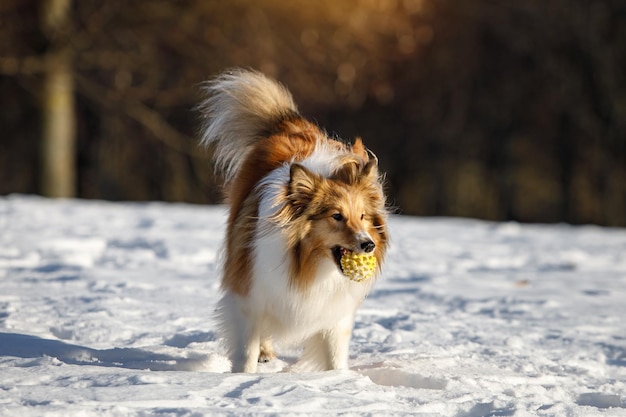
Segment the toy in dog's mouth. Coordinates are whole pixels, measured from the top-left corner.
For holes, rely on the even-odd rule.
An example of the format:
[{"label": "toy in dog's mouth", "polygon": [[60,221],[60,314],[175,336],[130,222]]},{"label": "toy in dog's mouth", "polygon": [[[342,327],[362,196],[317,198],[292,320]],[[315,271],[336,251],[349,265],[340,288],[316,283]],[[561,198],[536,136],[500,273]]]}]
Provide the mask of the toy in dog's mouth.
[{"label": "toy in dog's mouth", "polygon": [[371,278],[375,275],[377,263],[376,257],[371,253],[357,253],[348,249],[338,246],[332,249],[334,259],[340,271],[352,281],[361,282]]}]

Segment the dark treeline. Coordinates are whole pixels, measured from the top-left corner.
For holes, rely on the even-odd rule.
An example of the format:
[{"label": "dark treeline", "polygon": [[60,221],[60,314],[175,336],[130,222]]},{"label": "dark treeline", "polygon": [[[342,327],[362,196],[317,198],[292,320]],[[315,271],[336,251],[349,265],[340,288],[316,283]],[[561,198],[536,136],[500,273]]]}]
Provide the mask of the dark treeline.
[{"label": "dark treeline", "polygon": [[[585,223],[626,226],[626,3],[621,0],[344,0],[295,1],[113,0],[3,0],[0,8],[0,193],[48,193],[50,146],[41,145],[50,127],[43,114],[57,103],[46,86],[53,72],[69,74],[73,136],[71,160],[70,194],[78,197],[120,200],[157,200],[214,203],[220,200],[207,152],[196,147],[199,119],[194,107],[201,98],[200,83],[225,69],[238,66],[256,68],[288,85],[303,113],[345,140],[359,135],[378,156],[386,175],[391,204],[404,214],[466,216],[497,220]],[[46,16],[54,16],[54,3],[68,3],[67,17],[52,30]]]}]

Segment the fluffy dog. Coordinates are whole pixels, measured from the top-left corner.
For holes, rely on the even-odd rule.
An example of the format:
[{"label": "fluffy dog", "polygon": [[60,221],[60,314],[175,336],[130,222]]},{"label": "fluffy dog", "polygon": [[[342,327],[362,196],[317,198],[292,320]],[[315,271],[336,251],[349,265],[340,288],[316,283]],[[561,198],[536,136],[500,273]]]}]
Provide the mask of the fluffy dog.
[{"label": "fluffy dog", "polygon": [[388,244],[385,199],[375,156],[357,138],[351,146],[329,137],[315,125],[300,115],[290,93],[280,84],[255,71],[238,70],[225,73],[208,83],[205,88],[207,95],[200,108],[205,121],[201,143],[213,146],[216,168],[223,178],[229,213],[223,258],[222,285],[223,295],[217,309],[221,331],[226,343],[234,372],[256,372],[258,363],[275,358],[272,342],[276,340],[302,344],[304,352],[295,369],[310,370],[346,369],[348,365],[348,349],[356,310],[372,286],[374,278],[355,283],[345,275],[340,260],[344,254],[374,254],[379,272]]}]

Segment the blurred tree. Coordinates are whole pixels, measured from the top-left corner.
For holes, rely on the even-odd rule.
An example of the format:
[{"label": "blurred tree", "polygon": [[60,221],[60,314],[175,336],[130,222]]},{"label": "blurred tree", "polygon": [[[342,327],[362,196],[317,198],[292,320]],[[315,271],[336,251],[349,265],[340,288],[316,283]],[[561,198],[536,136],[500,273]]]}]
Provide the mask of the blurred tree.
[{"label": "blurred tree", "polygon": [[42,152],[41,193],[50,197],[74,197],[76,193],[76,169],[75,128],[76,124],[73,81],[73,73],[71,51],[67,46],[71,15],[71,0],[44,0],[42,4],[41,16],[42,24],[42,31],[46,36],[48,47],[46,52],[42,91]]},{"label": "blurred tree", "polygon": [[253,67],[277,78],[291,89],[304,114],[347,139],[359,135],[376,152],[387,175],[392,203],[405,214],[470,216],[498,220],[587,223],[626,225],[626,26],[626,6],[622,0],[528,0],[521,2],[485,0],[318,0],[209,1],[201,0],[94,0],[73,2],[65,32],[52,39],[39,20],[43,0],[3,0],[0,4],[0,121],[0,192],[43,192],[42,169],[33,150],[42,126],[31,121],[39,119],[52,52],[69,51],[76,111],[77,196],[89,198],[215,202],[220,200],[206,152],[196,147],[197,116],[194,111],[202,81],[232,66]]}]

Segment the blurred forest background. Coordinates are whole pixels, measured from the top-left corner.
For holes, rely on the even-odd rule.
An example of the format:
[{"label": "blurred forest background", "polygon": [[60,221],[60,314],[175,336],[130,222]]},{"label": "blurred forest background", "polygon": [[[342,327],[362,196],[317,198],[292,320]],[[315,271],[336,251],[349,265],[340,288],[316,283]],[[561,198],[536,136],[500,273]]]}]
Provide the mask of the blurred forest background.
[{"label": "blurred forest background", "polygon": [[197,147],[199,116],[194,109],[201,97],[201,83],[229,67],[253,67],[281,81],[291,90],[303,114],[344,139],[360,136],[377,155],[386,173],[390,203],[403,214],[460,216],[530,222],[563,222],[626,226],[626,1],[620,0],[151,0],[1,0],[0,5],[0,193],[38,193],[43,195],[118,200],[155,200],[213,203],[221,201],[207,151]]}]

